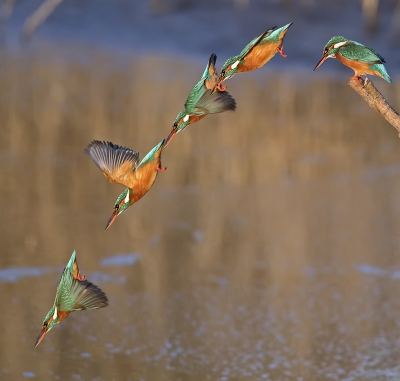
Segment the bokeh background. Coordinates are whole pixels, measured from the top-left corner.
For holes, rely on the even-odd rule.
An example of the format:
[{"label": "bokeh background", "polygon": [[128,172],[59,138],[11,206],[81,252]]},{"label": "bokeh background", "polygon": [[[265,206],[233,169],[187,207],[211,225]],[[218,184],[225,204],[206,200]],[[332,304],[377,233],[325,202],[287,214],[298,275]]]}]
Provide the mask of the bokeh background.
[{"label": "bokeh background", "polygon": [[[400,141],[396,131],[346,84],[353,71],[330,59],[313,74],[312,70],[329,38],[339,34],[371,46],[386,58],[391,85],[378,78],[372,80],[394,108],[400,110],[400,4],[399,0],[328,1],[306,0],[61,0],[3,0],[0,10],[1,31],[0,102],[0,379],[177,381],[308,380],[398,380],[400,376],[400,255]],[[107,232],[103,231],[116,199],[124,187],[109,183],[83,150],[92,139],[107,140],[139,150],[142,157],[167,135],[192,86],[199,80],[211,52],[218,53],[217,67],[266,29],[293,21],[284,43],[287,59],[277,56],[257,72],[238,75],[226,82],[238,105],[236,112],[209,116],[180,133],[161,156],[168,170],[160,174],[150,192],[116,221]],[[75,248],[81,271],[108,294],[109,308],[74,313],[49,333],[37,349],[32,349],[43,320],[52,303],[61,272]]]}]

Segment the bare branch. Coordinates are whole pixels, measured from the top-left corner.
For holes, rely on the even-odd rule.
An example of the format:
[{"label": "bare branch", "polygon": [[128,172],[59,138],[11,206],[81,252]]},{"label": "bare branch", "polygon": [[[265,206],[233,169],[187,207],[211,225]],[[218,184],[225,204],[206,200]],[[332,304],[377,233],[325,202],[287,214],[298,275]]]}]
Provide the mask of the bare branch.
[{"label": "bare branch", "polygon": [[363,99],[367,102],[369,106],[379,112],[390,124],[396,128],[400,135],[400,115],[390,106],[386,100],[382,95],[375,87],[371,81],[367,77],[365,80],[358,78],[352,78],[348,83],[356,92],[360,94]]},{"label": "bare branch", "polygon": [[33,34],[37,28],[39,26],[46,20],[62,1],[63,0],[45,0],[39,8],[31,15],[27,19],[24,24],[22,37],[25,39],[29,39]]}]

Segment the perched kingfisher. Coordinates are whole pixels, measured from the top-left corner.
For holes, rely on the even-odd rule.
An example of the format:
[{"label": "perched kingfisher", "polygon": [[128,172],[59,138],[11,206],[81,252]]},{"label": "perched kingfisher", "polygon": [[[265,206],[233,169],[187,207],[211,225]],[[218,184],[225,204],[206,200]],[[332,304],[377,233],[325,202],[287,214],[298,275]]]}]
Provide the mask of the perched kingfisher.
[{"label": "perched kingfisher", "polygon": [[139,162],[139,152],[136,152],[129,148],[108,142],[94,140],[88,146],[84,152],[89,155],[111,183],[118,183],[127,187],[119,196],[115,204],[113,212],[106,226],[105,231],[109,228],[118,216],[122,214],[125,210],[144,196],[152,186],[158,173],[167,170],[161,166],[161,152],[165,145],[165,139],[156,146]]},{"label": "perched kingfisher", "polygon": [[192,89],[186,101],[184,110],[181,111],[175,119],[170,134],[166,140],[165,147],[168,145],[176,134],[184,130],[188,125],[198,121],[203,118],[208,114],[220,113],[223,112],[236,109],[236,103],[234,99],[229,93],[220,91],[215,89],[218,82],[218,77],[215,65],[217,56],[213,53],[210,57],[208,63],[201,79]]},{"label": "perched kingfisher", "polygon": [[239,55],[229,58],[224,64],[221,69],[218,83],[216,88],[221,91],[226,91],[226,86],[222,87],[222,82],[238,73],[252,71],[260,68],[272,59],[278,51],[282,57],[288,57],[283,52],[283,40],[289,28],[293,23],[290,23],[278,29],[276,26],[268,30],[264,33],[254,39],[241,51]]},{"label": "perched kingfisher", "polygon": [[85,279],[85,275],[80,274],[76,258],[76,252],[74,251],[69,261],[62,274],[56,293],[54,304],[44,319],[41,332],[37,339],[34,347],[36,348],[50,330],[68,316],[70,312],[74,311],[90,309],[96,309],[108,306],[108,300],[104,292],[95,285]]},{"label": "perched kingfisher", "polygon": [[362,75],[370,74],[371,75],[376,75],[391,83],[392,81],[387,72],[383,64],[385,62],[384,58],[368,46],[347,39],[341,36],[335,36],[330,39],[324,48],[322,57],[313,70],[315,71],[327,58],[336,58],[345,65],[354,70],[355,75],[350,78],[362,78]]}]

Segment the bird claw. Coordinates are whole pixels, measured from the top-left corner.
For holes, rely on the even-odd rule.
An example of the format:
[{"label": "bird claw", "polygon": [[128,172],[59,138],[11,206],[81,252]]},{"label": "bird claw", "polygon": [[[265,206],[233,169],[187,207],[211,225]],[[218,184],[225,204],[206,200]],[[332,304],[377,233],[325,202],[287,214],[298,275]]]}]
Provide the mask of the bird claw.
[{"label": "bird claw", "polygon": [[287,55],[283,53],[283,47],[284,49],[283,44],[282,46],[277,49],[277,50],[280,54],[282,57],[287,58]]},{"label": "bird claw", "polygon": [[166,167],[162,167],[160,161],[157,165],[156,169],[158,172],[162,172],[166,170],[168,168]]},{"label": "bird claw", "polygon": [[79,272],[77,276],[78,281],[83,281],[85,278],[85,274],[81,275]]},{"label": "bird claw", "polygon": [[220,82],[216,85],[216,89],[220,91],[221,92],[222,92],[226,91],[227,87],[228,86],[222,86],[222,82]]}]

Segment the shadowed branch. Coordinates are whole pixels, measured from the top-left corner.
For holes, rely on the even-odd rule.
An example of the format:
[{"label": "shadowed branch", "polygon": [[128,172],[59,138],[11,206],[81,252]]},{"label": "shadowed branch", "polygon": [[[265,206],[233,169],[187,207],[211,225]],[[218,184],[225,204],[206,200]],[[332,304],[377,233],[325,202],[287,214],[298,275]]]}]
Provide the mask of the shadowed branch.
[{"label": "shadowed branch", "polygon": [[375,87],[371,81],[367,77],[365,80],[357,78],[352,78],[348,83],[355,91],[361,95],[363,99],[367,102],[369,106],[379,112],[390,124],[396,128],[400,135],[400,115],[390,106],[386,100],[382,95]]}]

